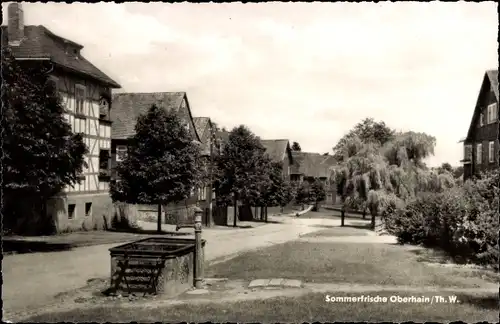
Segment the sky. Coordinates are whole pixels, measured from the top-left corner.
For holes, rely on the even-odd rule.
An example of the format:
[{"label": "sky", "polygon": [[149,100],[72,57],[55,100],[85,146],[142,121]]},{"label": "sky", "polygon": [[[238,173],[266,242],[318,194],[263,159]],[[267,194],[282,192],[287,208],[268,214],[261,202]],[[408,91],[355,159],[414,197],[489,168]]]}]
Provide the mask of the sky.
[{"label": "sky", "polygon": [[[23,3],[25,25],[43,25],[54,33],[83,45],[82,55],[123,86],[118,92],[186,92],[193,116],[208,117],[228,129],[244,123],[257,135],[265,139],[287,139],[299,142],[303,151],[323,153],[330,152],[340,138],[358,122],[367,117],[383,121],[396,130],[425,132],[436,137],[435,155],[427,161],[431,167],[446,161],[457,166],[463,154],[463,146],[458,142],[466,135],[485,70],[498,68],[498,16],[496,2],[447,2],[328,3],[186,3],[72,3]],[[2,5],[4,25],[7,21],[6,2]]]}]

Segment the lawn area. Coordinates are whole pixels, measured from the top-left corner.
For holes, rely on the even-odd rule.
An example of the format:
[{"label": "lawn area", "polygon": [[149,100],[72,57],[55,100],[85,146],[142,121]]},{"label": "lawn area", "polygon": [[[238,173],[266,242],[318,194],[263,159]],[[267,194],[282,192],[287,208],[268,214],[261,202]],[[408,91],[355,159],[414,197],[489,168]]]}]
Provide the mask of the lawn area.
[{"label": "lawn area", "polygon": [[367,231],[359,228],[348,226],[342,227],[338,227],[337,226],[323,230],[306,234],[301,236],[302,237],[328,237],[349,236],[365,236],[369,234]]},{"label": "lawn area", "polygon": [[[335,303],[326,301],[326,295],[321,293],[310,293],[299,296],[239,301],[235,302],[217,302],[186,304],[153,308],[127,307],[114,306],[93,308],[83,308],[57,313],[49,313],[29,318],[26,322],[124,322],[156,322],[160,320],[164,322],[256,322],[264,323],[275,322],[331,322],[335,321],[402,322],[408,321],[425,322],[431,321],[438,322],[465,321],[471,323],[482,321],[498,322],[498,296],[481,295],[483,296],[457,295],[458,303],[437,304],[421,303],[378,303],[348,302]],[[388,298],[392,296],[409,297],[432,296],[432,294],[411,295],[398,292],[369,293],[373,297],[379,296]],[[340,293],[336,292],[334,296],[345,297],[350,296],[359,298],[360,294]]]},{"label": "lawn area", "polygon": [[233,259],[206,267],[206,277],[219,277],[233,279],[248,279],[281,278],[298,279],[305,282],[328,283],[349,283],[371,285],[398,285],[422,287],[430,286],[474,288],[484,284],[484,280],[463,273],[460,269],[432,267],[418,261],[419,256],[410,251],[410,247],[387,244],[349,243],[340,242],[330,243],[312,243],[295,241],[277,245],[263,249],[242,254]]}]

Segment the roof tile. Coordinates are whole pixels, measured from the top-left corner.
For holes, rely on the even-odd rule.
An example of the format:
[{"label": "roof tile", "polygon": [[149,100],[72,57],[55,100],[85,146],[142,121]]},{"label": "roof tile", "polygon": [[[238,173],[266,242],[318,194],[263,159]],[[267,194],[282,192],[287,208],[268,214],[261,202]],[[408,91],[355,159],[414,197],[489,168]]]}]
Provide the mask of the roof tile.
[{"label": "roof tile", "polygon": [[113,94],[111,111],[112,129],[111,133],[112,139],[127,139],[135,134],[135,127],[138,117],[146,113],[153,104],[154,104],[167,110],[179,111],[182,101],[186,97],[186,92],[159,92],[157,93],[119,93]]},{"label": "roof tile", "polygon": [[[24,38],[19,46],[11,46],[12,54],[17,58],[48,58],[56,64],[68,69],[79,72],[98,80],[114,88],[120,88],[121,86],[79,54],[68,53],[64,44],[67,43],[79,50],[83,47],[73,42],[56,35],[43,26],[36,26],[30,25],[24,27]],[[8,40],[7,26],[1,26],[2,30],[2,46],[7,46]]]}]

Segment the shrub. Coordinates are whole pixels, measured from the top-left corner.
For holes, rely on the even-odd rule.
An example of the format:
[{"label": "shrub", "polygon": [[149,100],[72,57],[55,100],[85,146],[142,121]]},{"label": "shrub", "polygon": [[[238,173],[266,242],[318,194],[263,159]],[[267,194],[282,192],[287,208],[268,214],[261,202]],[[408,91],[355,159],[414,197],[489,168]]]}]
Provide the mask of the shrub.
[{"label": "shrub", "polygon": [[399,243],[420,244],[431,247],[438,247],[445,251],[459,261],[491,266],[498,269],[499,245],[498,246],[499,233],[499,171],[483,175],[482,179],[466,182],[464,186],[452,188],[440,194],[434,194],[420,195],[405,206],[399,208],[394,204],[389,204],[383,215],[385,219],[387,230],[398,238]]}]

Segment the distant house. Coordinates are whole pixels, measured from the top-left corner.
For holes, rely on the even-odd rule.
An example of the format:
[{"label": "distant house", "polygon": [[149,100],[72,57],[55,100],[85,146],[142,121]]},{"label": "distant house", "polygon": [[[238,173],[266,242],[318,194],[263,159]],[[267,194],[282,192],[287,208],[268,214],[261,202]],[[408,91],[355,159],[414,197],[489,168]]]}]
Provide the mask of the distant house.
[{"label": "distant house", "polygon": [[[200,139],[195,128],[187,96],[185,92],[156,92],[154,93],[118,93],[113,95],[113,102],[114,108],[111,112],[111,119],[113,122],[111,132],[111,156],[113,166],[123,160],[127,153],[127,148],[130,138],[135,135],[135,127],[139,116],[146,114],[153,104],[168,111],[173,111],[177,112],[185,126],[189,131],[194,141],[200,142]],[[166,223],[173,224],[184,221],[193,216],[192,209],[196,203],[196,192],[193,187],[193,192],[191,197],[185,201],[179,204],[166,206]],[[143,205],[139,205],[138,208],[141,215],[156,217],[156,206]],[[116,177],[116,173],[112,176]]]},{"label": "distant house", "polygon": [[108,191],[109,184],[111,128],[110,112],[112,109],[111,90],[121,86],[81,55],[82,45],[54,34],[42,25],[25,26],[22,6],[18,3],[11,3],[8,7],[8,26],[2,26],[2,48],[8,46],[16,59],[23,64],[44,64],[51,69],[49,80],[59,92],[66,111],[65,117],[74,132],[82,133],[89,152],[85,156],[86,165],[80,177],[80,182],[71,187],[64,188],[62,192],[49,200],[47,206],[47,213],[53,217],[57,231],[77,230],[103,227],[105,218],[108,222],[112,206]]},{"label": "distant house", "polygon": [[287,139],[277,139],[275,140],[261,140],[261,144],[263,145],[266,150],[266,154],[275,162],[281,162],[283,167],[283,176],[286,180],[290,179],[291,167],[293,164],[293,157],[290,144]]},{"label": "distant house", "polygon": [[[202,157],[205,161],[205,165],[208,169],[204,171],[206,171],[208,175],[210,172],[210,164],[214,162],[213,157],[219,153],[219,148],[215,140],[215,131],[214,126],[211,121],[209,117],[194,117],[193,120],[195,129],[199,137],[202,144]],[[200,205],[206,205],[208,202],[210,193],[209,192],[209,185],[202,188],[198,188],[197,195],[198,201],[203,203]],[[212,187],[212,198],[213,196],[213,189]]]},{"label": "distant house", "polygon": [[468,179],[482,171],[499,167],[499,119],[498,115],[499,95],[498,70],[490,70],[485,72],[466,138],[463,140],[464,144],[464,157],[462,161],[464,165],[464,181]]},{"label": "distant house", "polygon": [[292,152],[293,158],[293,164],[291,168],[291,178],[292,182],[300,183],[304,181],[311,183],[318,179],[324,184],[327,192],[327,203],[335,202],[336,198],[336,191],[333,185],[332,187],[329,180],[330,173],[329,169],[335,164],[333,156],[327,155],[322,155],[318,153],[300,152],[295,151]]}]

